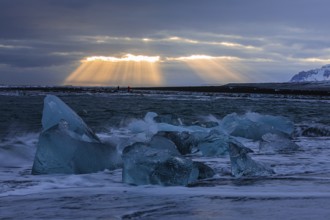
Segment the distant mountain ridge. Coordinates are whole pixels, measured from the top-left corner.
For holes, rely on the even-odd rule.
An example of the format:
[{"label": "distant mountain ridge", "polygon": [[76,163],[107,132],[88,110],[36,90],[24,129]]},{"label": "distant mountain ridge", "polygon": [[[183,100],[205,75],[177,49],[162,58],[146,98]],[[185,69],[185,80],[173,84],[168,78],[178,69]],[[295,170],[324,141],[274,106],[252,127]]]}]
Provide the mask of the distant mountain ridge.
[{"label": "distant mountain ridge", "polygon": [[330,64],[323,66],[322,67],[318,69],[314,69],[306,71],[302,71],[295,75],[291,78],[290,82],[305,82],[326,81],[330,81]]}]

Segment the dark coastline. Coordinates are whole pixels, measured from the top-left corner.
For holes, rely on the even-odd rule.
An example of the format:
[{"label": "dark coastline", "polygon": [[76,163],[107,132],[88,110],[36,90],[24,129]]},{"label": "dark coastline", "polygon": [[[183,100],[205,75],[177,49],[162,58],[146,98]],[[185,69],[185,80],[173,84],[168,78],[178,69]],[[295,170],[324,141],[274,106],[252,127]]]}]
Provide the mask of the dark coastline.
[{"label": "dark coastline", "polygon": [[193,86],[171,87],[159,87],[137,88],[134,89],[141,90],[148,90],[171,91],[201,92],[216,93],[236,93],[271,94],[294,95],[301,95],[324,96],[330,96],[330,83],[326,82],[306,82],[302,83],[232,83],[220,86]]},{"label": "dark coastline", "polygon": [[[301,83],[232,83],[224,85],[218,86],[184,86],[162,87],[131,87],[132,91],[152,90],[159,91],[178,91],[189,92],[224,93],[235,93],[268,94],[291,95],[299,95],[322,96],[330,96],[330,82],[305,82]],[[118,92],[117,87],[91,87],[69,86],[0,86],[0,91],[7,92],[11,92],[15,91],[20,92],[36,91],[45,92],[53,92],[76,93],[109,93]],[[121,87],[119,91],[128,91],[126,87]]]}]

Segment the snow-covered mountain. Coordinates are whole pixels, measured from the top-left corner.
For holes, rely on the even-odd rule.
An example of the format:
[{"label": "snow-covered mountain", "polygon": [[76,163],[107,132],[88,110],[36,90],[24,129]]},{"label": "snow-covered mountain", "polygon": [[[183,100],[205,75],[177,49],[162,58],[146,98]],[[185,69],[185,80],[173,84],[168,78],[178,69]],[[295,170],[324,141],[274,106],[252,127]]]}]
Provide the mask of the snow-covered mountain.
[{"label": "snow-covered mountain", "polygon": [[302,71],[295,75],[291,78],[290,82],[295,82],[320,81],[330,81],[330,64],[323,66],[320,68],[307,71]]}]

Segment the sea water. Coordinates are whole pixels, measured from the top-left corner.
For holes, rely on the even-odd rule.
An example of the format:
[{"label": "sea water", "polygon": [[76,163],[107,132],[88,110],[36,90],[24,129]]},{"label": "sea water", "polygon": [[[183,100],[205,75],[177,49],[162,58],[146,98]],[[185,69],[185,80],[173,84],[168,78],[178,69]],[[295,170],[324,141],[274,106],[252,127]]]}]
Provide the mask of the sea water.
[{"label": "sea water", "polygon": [[[216,122],[220,122],[226,115],[234,113],[241,115],[252,113],[286,117],[294,123],[293,142],[299,146],[297,150],[287,153],[263,152],[259,151],[259,141],[242,138],[241,143],[255,151],[249,155],[255,160],[267,164],[277,173],[271,176],[236,178],[232,176],[229,156],[203,156],[198,153],[186,156],[196,161],[201,161],[213,168],[216,173],[215,177],[193,183],[186,186],[165,186],[149,185],[136,186],[123,183],[121,169],[103,171],[91,174],[69,175],[60,174],[46,175],[31,175],[31,170],[41,129],[41,122],[43,103],[46,93],[29,92],[23,93],[0,93],[0,219],[143,219],[309,219],[313,218],[328,219],[330,212],[330,122],[329,114],[330,100],[324,97],[286,96],[235,94],[222,94],[158,92],[136,92],[130,93],[54,93],[72,108],[96,133],[102,141],[116,144],[119,150],[137,141],[144,141],[157,131],[157,125],[164,123],[171,124],[174,128],[186,126],[198,126],[202,129],[206,129]],[[158,115],[155,122],[145,120],[146,116],[154,113]]]}]

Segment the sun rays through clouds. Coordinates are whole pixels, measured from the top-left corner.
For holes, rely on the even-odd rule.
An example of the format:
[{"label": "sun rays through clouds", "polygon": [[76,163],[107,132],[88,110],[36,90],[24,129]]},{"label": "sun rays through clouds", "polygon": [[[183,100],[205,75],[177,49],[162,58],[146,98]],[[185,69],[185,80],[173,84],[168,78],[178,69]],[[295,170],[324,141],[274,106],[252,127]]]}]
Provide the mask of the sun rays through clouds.
[{"label": "sun rays through clouds", "polygon": [[83,59],[80,66],[66,78],[64,84],[69,85],[98,86],[157,86],[162,85],[163,81],[159,66],[160,59],[159,56],[149,56],[126,54],[124,57],[118,57],[94,56]]},{"label": "sun rays through clouds", "polygon": [[[201,84],[222,84],[228,82],[242,82],[246,80],[246,76],[241,72],[244,72],[244,68],[241,63],[242,59],[238,57],[224,56],[194,55],[178,57],[169,57],[151,56],[127,54],[121,57],[105,56],[92,56],[82,59],[80,66],[67,77],[64,83],[65,85],[86,86],[162,86],[166,85],[165,73],[162,70],[162,63],[180,63],[189,68],[192,74],[196,76],[200,79]],[[183,81],[182,85],[186,85]]]},{"label": "sun rays through clouds", "polygon": [[191,55],[191,56],[171,58],[167,58],[167,60],[180,62],[184,62],[199,78],[205,82],[212,83],[221,83],[230,81],[231,82],[241,82],[247,79],[245,76],[235,69],[235,67],[240,69],[241,68],[239,63],[241,59],[237,57],[220,56],[218,57],[206,55]]}]

